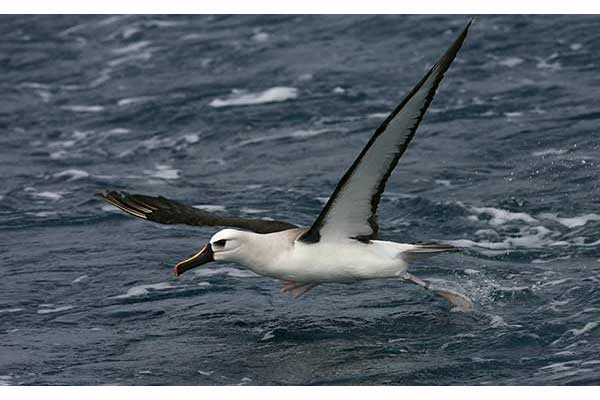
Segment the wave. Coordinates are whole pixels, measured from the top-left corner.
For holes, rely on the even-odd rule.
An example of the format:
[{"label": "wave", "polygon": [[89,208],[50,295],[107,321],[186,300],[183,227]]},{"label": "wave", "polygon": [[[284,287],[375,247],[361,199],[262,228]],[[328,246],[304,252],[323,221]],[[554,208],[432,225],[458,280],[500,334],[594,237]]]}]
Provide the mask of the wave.
[{"label": "wave", "polygon": [[126,298],[137,297],[145,295],[152,291],[158,291],[165,290],[173,288],[173,286],[166,282],[161,282],[163,283],[152,284],[133,286],[124,294],[112,297],[115,299],[122,299]]},{"label": "wave", "polygon": [[234,106],[255,105],[276,102],[281,102],[297,98],[298,96],[298,89],[291,87],[273,87],[264,91],[255,93],[248,93],[241,91],[234,91],[232,95],[226,99],[216,98],[209,103],[209,106],[217,108],[222,107]]},{"label": "wave", "polygon": [[55,308],[43,308],[38,310],[37,313],[40,314],[44,314],[55,313],[69,310],[74,308],[74,306],[68,305],[67,306],[63,306]]},{"label": "wave", "polygon": [[313,130],[307,129],[309,130],[298,130],[287,133],[272,135],[264,136],[260,136],[240,141],[235,145],[230,147],[233,148],[251,145],[271,141],[275,141],[285,139],[303,139],[316,136],[325,133],[330,132],[334,132],[330,129],[319,129]]},{"label": "wave", "polygon": [[146,171],[147,174],[154,178],[157,178],[165,180],[174,180],[178,179],[180,174],[180,170],[179,170],[167,165],[156,165],[155,170],[153,171]]},{"label": "wave", "polygon": [[55,178],[67,178],[67,181],[73,181],[86,178],[90,176],[91,175],[87,172],[82,170],[74,169],[69,169],[51,175]]},{"label": "wave", "polygon": [[61,110],[62,109],[69,111],[83,113],[95,113],[104,111],[105,107],[100,105],[69,105],[65,106],[61,106]]}]

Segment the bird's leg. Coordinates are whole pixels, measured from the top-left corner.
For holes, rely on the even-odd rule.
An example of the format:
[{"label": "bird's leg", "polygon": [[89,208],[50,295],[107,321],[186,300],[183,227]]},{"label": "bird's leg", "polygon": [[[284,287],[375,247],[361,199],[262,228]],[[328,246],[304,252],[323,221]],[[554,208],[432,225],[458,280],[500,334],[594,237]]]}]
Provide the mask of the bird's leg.
[{"label": "bird's leg", "polygon": [[282,294],[283,293],[290,291],[295,288],[302,285],[302,283],[295,282],[291,281],[284,281],[284,283],[282,289],[280,290]]},{"label": "bird's leg", "polygon": [[407,272],[405,272],[401,277],[401,278],[410,282],[418,285],[426,289],[430,290],[439,295],[443,297],[453,305],[462,311],[471,311],[473,308],[473,304],[470,298],[462,294],[451,289],[439,287],[427,281],[421,279]]},{"label": "bird's leg", "polygon": [[292,294],[294,299],[296,299],[300,297],[319,284],[318,282],[310,282],[312,283],[307,283],[292,289]]},{"label": "bird's leg", "polygon": [[312,283],[314,282],[305,283],[301,282],[285,281],[282,289],[281,290],[282,293],[291,292],[293,297],[297,298],[301,296],[319,284],[320,283]]}]

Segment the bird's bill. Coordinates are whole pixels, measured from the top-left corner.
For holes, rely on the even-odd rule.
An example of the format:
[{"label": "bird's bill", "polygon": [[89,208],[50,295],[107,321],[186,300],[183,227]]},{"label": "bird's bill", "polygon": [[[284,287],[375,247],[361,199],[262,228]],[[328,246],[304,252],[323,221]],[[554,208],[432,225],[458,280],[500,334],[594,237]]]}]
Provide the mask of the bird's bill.
[{"label": "bird's bill", "polygon": [[176,264],[173,271],[175,276],[179,276],[186,271],[200,266],[209,262],[214,261],[214,254],[211,245],[207,244],[197,253],[193,256]]}]

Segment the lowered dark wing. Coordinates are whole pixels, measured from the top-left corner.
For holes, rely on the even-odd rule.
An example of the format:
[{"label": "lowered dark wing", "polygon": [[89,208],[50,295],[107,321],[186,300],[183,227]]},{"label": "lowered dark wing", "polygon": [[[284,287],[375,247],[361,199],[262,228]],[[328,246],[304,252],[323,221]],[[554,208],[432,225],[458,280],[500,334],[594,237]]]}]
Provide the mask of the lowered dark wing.
[{"label": "lowered dark wing", "polygon": [[314,244],[322,239],[332,241],[350,238],[366,241],[377,238],[378,227],[376,219],[376,213],[380,198],[389,177],[414,135],[416,130],[432,100],[443,77],[462,45],[471,24],[470,21],[457,39],[440,59],[376,131],[351,167],[342,178],[329,200],[312,226],[299,240]]},{"label": "lowered dark wing", "polygon": [[114,206],[134,216],[151,221],[163,224],[181,224],[201,226],[212,226],[235,227],[252,231],[258,233],[272,233],[297,228],[295,225],[285,222],[257,219],[250,219],[226,216],[210,213],[160,196],[156,197],[138,194],[130,194],[123,192],[110,191],[97,193],[97,195]]}]

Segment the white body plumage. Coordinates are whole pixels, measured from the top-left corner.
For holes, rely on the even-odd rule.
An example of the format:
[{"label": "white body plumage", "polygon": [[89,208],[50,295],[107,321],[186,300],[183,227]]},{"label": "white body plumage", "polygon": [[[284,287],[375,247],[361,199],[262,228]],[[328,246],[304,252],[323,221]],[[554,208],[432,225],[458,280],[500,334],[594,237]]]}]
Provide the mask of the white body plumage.
[{"label": "white body plumage", "polygon": [[[415,245],[381,241],[374,241],[364,243],[351,239],[347,239],[334,242],[325,241],[313,244],[307,244],[296,240],[305,230],[297,229],[268,234],[260,234],[230,229],[226,229],[215,234],[211,240],[215,260],[236,262],[259,274],[286,281],[303,282],[350,282],[369,279],[398,277],[406,272],[408,257],[403,257],[403,253],[415,249]],[[216,243],[222,240],[227,242],[221,250]]]}]

